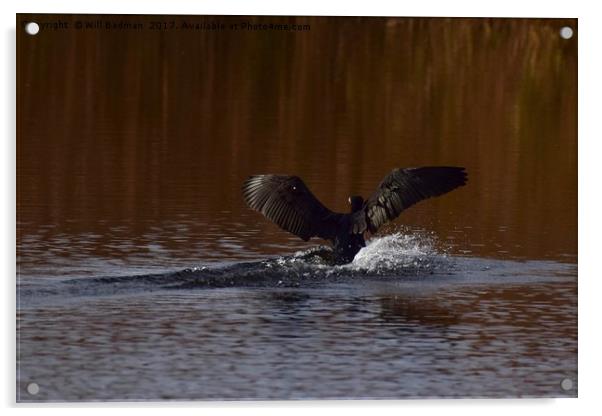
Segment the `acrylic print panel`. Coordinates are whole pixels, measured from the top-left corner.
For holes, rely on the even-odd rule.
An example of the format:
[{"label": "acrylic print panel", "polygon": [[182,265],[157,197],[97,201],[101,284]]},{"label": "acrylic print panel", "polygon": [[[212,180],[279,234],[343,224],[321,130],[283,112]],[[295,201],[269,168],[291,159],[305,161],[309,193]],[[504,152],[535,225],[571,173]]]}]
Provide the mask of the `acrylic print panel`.
[{"label": "acrylic print panel", "polygon": [[17,15],[17,401],[71,401],[501,397],[577,397],[577,19],[538,19],[234,16],[33,15]]}]

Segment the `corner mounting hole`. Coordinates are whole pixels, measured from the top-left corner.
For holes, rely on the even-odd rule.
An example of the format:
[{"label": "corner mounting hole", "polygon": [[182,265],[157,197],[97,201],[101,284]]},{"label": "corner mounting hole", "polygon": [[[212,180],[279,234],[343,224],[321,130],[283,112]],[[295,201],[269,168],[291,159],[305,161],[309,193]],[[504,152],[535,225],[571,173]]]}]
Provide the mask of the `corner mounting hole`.
[{"label": "corner mounting hole", "polygon": [[561,381],[561,388],[566,391],[568,391],[572,389],[573,387],[573,383],[571,379],[567,378],[566,378]]},{"label": "corner mounting hole", "polygon": [[25,30],[27,34],[32,35],[32,36],[37,34],[39,32],[40,28],[38,24],[34,22],[30,22],[25,25]]},{"label": "corner mounting hole", "polygon": [[564,39],[568,39],[572,38],[573,34],[573,30],[571,27],[567,26],[560,28],[560,36]]},{"label": "corner mounting hole", "polygon": [[32,395],[37,395],[39,392],[39,387],[37,383],[29,383],[27,386],[27,392]]}]

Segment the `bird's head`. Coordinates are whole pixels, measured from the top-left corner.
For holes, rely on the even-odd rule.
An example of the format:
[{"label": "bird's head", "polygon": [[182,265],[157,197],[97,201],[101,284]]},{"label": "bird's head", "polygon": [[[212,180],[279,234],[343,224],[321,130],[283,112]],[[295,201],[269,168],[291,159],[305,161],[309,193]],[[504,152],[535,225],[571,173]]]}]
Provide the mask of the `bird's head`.
[{"label": "bird's head", "polygon": [[348,202],[351,208],[351,212],[355,212],[360,210],[363,208],[364,202],[363,198],[360,196],[352,196],[348,198]]}]

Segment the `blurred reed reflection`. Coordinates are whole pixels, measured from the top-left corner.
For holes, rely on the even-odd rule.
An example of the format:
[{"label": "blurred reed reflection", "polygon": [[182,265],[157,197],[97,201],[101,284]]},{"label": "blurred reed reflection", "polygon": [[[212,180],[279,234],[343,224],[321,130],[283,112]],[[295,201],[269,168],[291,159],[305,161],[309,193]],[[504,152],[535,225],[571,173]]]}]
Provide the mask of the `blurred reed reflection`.
[{"label": "blurred reed reflection", "polygon": [[[310,32],[44,30],[37,36],[17,35],[18,103],[17,176],[19,262],[26,263],[66,239],[73,256],[80,247],[89,247],[93,256],[112,258],[146,253],[150,241],[173,257],[226,259],[285,252],[302,244],[246,209],[240,195],[240,184],[248,174],[274,172],[300,175],[319,198],[332,209],[344,211],[348,194],[369,194],[392,167],[442,164],[466,166],[470,177],[469,186],[440,199],[421,204],[406,212],[397,223],[435,231],[456,253],[498,257],[545,258],[576,262],[577,246],[577,39],[562,40],[558,30],[567,24],[577,29],[576,19],[474,19],[315,17],[244,17],[245,21],[311,24]],[[120,20],[134,22],[175,19],[161,16],[119,16]],[[239,22],[242,17],[208,17],[194,19]],[[114,244],[125,244],[130,252],[109,251]],[[36,22],[54,21],[58,16],[38,15]],[[83,16],[59,16],[72,23]],[[201,241],[207,250],[197,250]]]}]

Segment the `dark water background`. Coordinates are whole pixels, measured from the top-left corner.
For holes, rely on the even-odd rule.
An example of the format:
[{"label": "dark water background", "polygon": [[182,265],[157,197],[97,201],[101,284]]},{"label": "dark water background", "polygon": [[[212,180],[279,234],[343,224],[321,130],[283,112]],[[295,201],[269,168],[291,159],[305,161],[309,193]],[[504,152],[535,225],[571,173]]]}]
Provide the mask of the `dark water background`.
[{"label": "dark water background", "polygon": [[[137,400],[156,399],[519,396],[575,396],[577,391],[577,22],[573,19],[482,19],[97,16],[19,15],[17,21],[68,22],[68,29],[45,28],[35,37],[17,30],[17,168],[18,400]],[[239,188],[246,175],[260,173],[299,174],[321,201],[333,210],[345,211],[349,194],[368,195],[394,166],[459,165],[469,172],[469,186],[411,208],[381,232],[350,266],[331,268],[320,263],[313,254],[319,241],[303,243],[244,207]],[[228,31],[230,23],[309,23],[307,31]],[[226,30],[157,30],[149,27],[154,22],[222,22]],[[143,29],[85,29],[86,23],[99,21],[143,23]],[[567,41],[559,36],[560,27],[571,25],[576,35]],[[31,381],[40,384],[40,393],[32,397],[24,390]],[[559,388],[564,377],[574,381],[569,392]]]}]

